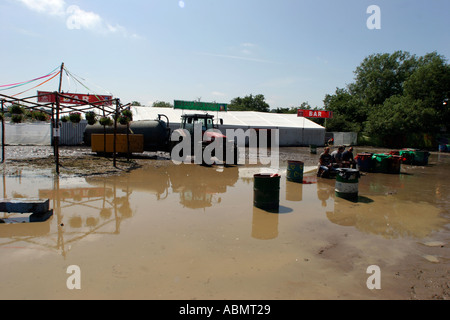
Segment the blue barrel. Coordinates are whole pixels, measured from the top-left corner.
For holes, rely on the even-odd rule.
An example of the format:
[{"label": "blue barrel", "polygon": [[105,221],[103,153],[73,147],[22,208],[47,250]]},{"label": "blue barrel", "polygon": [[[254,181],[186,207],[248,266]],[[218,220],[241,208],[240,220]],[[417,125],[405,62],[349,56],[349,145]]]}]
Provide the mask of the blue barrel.
[{"label": "blue barrel", "polygon": [[447,146],[444,144],[440,144],[439,147],[439,152],[446,152],[447,150]]},{"label": "blue barrel", "polygon": [[281,176],[277,174],[254,174],[254,206],[261,209],[270,210],[278,210],[279,206],[280,190],[280,182]]},{"label": "blue barrel", "polygon": [[372,157],[372,153],[360,153],[359,155],[358,153],[356,158],[359,170],[365,172],[369,172],[371,171]]},{"label": "blue barrel", "polygon": [[302,183],[303,181],[304,164],[302,161],[290,160],[288,161],[287,170],[287,180],[293,182]]}]

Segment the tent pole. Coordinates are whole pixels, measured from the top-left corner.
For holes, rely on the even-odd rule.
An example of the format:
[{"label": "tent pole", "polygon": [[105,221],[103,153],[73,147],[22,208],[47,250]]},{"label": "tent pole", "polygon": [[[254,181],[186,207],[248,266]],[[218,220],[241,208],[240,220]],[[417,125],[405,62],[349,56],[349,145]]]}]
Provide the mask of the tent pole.
[{"label": "tent pole", "polygon": [[4,100],[2,100],[1,103],[1,112],[2,120],[1,118],[2,124],[2,161],[0,162],[4,163],[5,159],[5,139],[4,135],[5,131],[4,118]]},{"label": "tent pole", "polygon": [[64,66],[64,63],[61,64],[60,74],[60,78],[58,92],[55,92],[55,98],[57,110],[56,111],[56,119],[54,136],[55,150],[55,158],[56,172],[59,176],[60,171],[59,168],[59,138],[60,132],[59,128],[60,114],[60,99],[59,95],[61,92],[62,82],[62,78]]},{"label": "tent pole", "polygon": [[117,125],[118,113],[119,103],[117,99],[116,102],[116,109],[114,119],[114,129],[113,146],[113,164],[115,168],[116,166],[116,141]]}]

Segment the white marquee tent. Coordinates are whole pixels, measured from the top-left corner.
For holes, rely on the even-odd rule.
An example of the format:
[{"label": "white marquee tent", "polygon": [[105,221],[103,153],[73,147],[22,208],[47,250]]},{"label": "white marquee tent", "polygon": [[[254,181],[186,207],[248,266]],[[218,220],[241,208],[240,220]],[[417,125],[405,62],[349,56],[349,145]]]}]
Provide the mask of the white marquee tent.
[{"label": "white marquee tent", "polygon": [[[248,111],[239,111],[217,112],[211,111],[207,113],[214,115],[216,121],[223,118],[223,124],[218,127],[225,134],[227,129],[241,129],[245,130],[250,129],[279,129],[279,139],[280,146],[305,146],[312,145],[323,146],[325,141],[325,128],[306,118],[299,117],[295,114],[286,114],[268,113]],[[204,113],[204,111],[174,109],[170,108],[164,108],[144,107],[139,106],[132,107],[133,117],[133,121],[157,119],[159,114],[167,116],[169,120],[169,128],[174,129],[179,128],[182,114],[193,113]]]}]

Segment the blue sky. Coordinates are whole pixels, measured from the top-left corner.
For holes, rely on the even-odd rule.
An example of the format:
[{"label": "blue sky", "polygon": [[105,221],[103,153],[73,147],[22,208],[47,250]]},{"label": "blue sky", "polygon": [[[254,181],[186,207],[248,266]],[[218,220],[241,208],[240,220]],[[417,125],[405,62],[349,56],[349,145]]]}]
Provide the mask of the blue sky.
[{"label": "blue sky", "polygon": [[[111,93],[123,103],[136,101],[149,106],[155,101],[192,100],[226,103],[238,96],[263,94],[271,108],[299,106],[303,101],[322,108],[324,96],[354,81],[354,71],[366,56],[375,53],[391,53],[397,50],[407,51],[418,56],[435,51],[450,59],[450,1],[446,0],[307,0],[221,0],[35,0],[1,0],[0,5],[0,24],[2,49],[0,53],[0,85],[24,81],[47,74],[64,62],[67,69],[80,78],[87,87],[97,94]],[[368,30],[366,22],[371,15],[366,12],[369,5],[377,5],[381,12],[381,29]],[[87,93],[85,88],[64,75],[63,91]],[[58,82],[56,78],[38,89],[57,91]],[[13,95],[25,88],[1,91],[2,94]],[[22,96],[35,95],[35,88]]]}]

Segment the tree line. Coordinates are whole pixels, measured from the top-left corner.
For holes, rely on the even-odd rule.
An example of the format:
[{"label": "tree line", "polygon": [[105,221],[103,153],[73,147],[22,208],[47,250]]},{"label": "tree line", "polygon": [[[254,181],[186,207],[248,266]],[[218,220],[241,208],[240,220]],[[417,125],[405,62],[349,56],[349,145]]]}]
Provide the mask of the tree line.
[{"label": "tree line", "polygon": [[[419,56],[402,51],[397,51],[393,53],[380,53],[370,55],[364,59],[354,72],[354,82],[347,85],[343,88],[336,88],[335,93],[325,95],[323,107],[311,107],[308,102],[303,102],[299,107],[291,107],[271,109],[264,96],[260,94],[233,98],[228,105],[228,111],[252,111],[296,114],[298,109],[309,109],[333,111],[333,119],[311,119],[326,127],[328,132],[357,132],[361,143],[390,147],[401,147],[412,145],[419,147],[430,147],[436,144],[438,140],[447,137],[447,130],[450,123],[450,110],[448,104],[448,99],[450,95],[450,67],[445,57],[434,52]],[[171,103],[157,101],[152,105],[155,107],[173,107]]]}]

